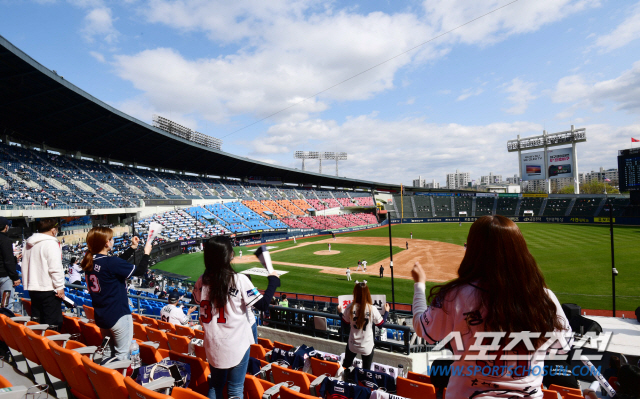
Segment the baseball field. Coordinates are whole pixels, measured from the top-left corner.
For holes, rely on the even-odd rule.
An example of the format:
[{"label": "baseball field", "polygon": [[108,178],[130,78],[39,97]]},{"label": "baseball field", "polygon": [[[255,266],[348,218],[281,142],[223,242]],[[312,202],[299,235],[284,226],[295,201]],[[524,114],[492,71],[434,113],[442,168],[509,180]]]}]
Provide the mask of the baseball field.
[{"label": "baseball field", "polygon": [[[281,277],[281,291],[333,296],[352,293],[353,281],[366,279],[373,293],[384,294],[391,300],[388,227],[338,235],[335,242],[329,235],[305,239],[268,244],[276,269],[289,272]],[[531,223],[522,223],[518,224],[525,237],[530,250],[544,274],[547,284],[562,302],[576,303],[586,309],[612,309],[612,298],[610,235],[608,226]],[[414,285],[410,277],[410,269],[417,260],[422,264],[433,285],[455,278],[458,265],[464,254],[464,245],[471,223],[439,223],[433,224],[394,225],[392,229],[394,258],[395,296],[397,302],[411,303]],[[625,317],[635,317],[630,311],[640,306],[640,226],[618,227],[614,230],[615,264],[620,274],[616,279],[616,309],[627,311]],[[202,252],[172,258],[158,264],[156,268],[196,278],[204,271]],[[253,252],[257,247],[240,247],[236,250],[235,266],[238,271],[260,266]],[[252,276],[255,285],[262,289],[266,288],[266,277]],[[356,270],[358,260],[367,260],[368,266],[366,273]],[[345,273],[347,266],[351,271],[352,281],[348,283]],[[384,266],[384,278],[379,277],[380,264]],[[331,242],[331,253],[327,250]]]}]

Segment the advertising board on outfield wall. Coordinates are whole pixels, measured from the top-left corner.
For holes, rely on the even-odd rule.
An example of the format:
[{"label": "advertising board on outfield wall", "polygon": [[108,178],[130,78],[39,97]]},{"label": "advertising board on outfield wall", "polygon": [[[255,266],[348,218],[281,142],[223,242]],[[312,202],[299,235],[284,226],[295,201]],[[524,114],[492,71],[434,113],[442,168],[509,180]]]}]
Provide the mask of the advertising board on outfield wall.
[{"label": "advertising board on outfield wall", "polygon": [[[553,223],[608,223],[610,219],[607,217],[586,217],[564,216],[504,216],[515,222],[530,222]],[[392,224],[436,223],[453,222],[474,222],[480,217],[449,217],[445,218],[401,218],[391,219]],[[614,217],[612,223],[622,225],[640,225],[640,218],[628,217]]]}]

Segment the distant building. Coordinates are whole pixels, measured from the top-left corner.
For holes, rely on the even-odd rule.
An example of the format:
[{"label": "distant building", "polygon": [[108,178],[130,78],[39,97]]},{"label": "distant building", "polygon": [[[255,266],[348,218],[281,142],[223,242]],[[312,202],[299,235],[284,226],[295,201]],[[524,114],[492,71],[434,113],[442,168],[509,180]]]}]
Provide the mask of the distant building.
[{"label": "distant building", "polygon": [[425,188],[436,189],[440,188],[440,183],[435,181],[435,179],[433,179],[431,183],[426,183]]},{"label": "distant building", "polygon": [[482,185],[489,185],[496,184],[502,182],[502,176],[500,175],[495,175],[490,172],[491,173],[487,176],[481,176],[480,183]]},{"label": "distant building", "polygon": [[420,176],[419,175],[418,179],[414,179],[413,182],[413,187],[425,188],[425,180]]},{"label": "distant building", "polygon": [[618,174],[618,169],[609,169],[605,170],[602,166],[599,171],[592,171],[584,175],[584,183],[589,183],[593,181],[604,182],[608,179],[607,183],[612,183],[617,184],[619,179]]},{"label": "distant building", "polygon": [[512,177],[508,177],[506,178],[506,182],[509,184],[520,184],[520,180],[518,175],[517,174]]},{"label": "distant building", "polygon": [[458,189],[467,188],[471,181],[469,172],[459,172],[457,169],[455,173],[451,173],[446,175],[446,181],[447,189]]}]

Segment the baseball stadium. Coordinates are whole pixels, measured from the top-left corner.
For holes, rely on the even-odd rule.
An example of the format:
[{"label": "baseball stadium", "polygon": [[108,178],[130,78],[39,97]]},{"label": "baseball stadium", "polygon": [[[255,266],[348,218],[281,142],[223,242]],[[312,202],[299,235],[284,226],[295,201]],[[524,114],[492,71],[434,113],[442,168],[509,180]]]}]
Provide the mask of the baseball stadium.
[{"label": "baseball stadium", "polygon": [[[451,352],[417,333],[413,321],[415,264],[424,271],[426,292],[458,278],[473,224],[484,217],[499,215],[516,224],[549,289],[554,293],[574,331],[584,337],[614,334],[603,358],[593,363],[604,370],[613,356],[635,366],[640,354],[640,280],[638,270],[640,226],[640,198],[635,194],[570,194],[477,192],[466,189],[426,189],[329,175],[264,163],[223,151],[218,141],[158,116],[151,126],[99,100],[43,65],[0,36],[0,214],[24,277],[28,239],[51,219],[62,254],[62,264],[66,271],[62,325],[51,330],[34,310],[39,297],[21,283],[3,293],[3,306],[8,309],[0,319],[0,338],[4,343],[0,398],[13,386],[16,399],[34,391],[59,398],[198,398],[208,396],[212,360],[201,325],[207,311],[195,301],[196,282],[205,273],[206,249],[210,240],[225,237],[233,245],[232,270],[247,277],[263,296],[274,296],[266,311],[252,310],[259,338],[249,351],[259,370],[247,375],[244,384],[244,398],[303,398],[327,395],[325,385],[343,369],[329,361],[331,354],[342,356],[350,331],[341,315],[343,299],[360,283],[390,306],[388,319],[375,330],[375,355],[372,370],[394,380],[389,392],[404,398],[445,398],[446,388],[428,370],[439,361],[449,361]],[[126,372],[133,360],[118,359],[110,365],[98,361],[113,344],[97,322],[96,303],[88,272],[74,281],[70,270],[89,253],[97,264],[99,258],[89,247],[87,233],[102,225],[113,231],[113,246],[107,255],[127,255],[135,270],[128,275],[127,292],[138,359],[144,368],[170,360],[160,377],[131,378]],[[579,387],[544,384],[544,399],[586,397],[583,390],[599,379],[596,375],[578,377]],[[177,327],[166,321],[162,311],[175,296],[189,310],[187,325]],[[306,347],[316,350],[302,355],[309,367],[295,368],[291,362],[282,372],[277,353],[299,356]],[[148,260],[149,270],[137,275],[136,261]],[[571,127],[566,145],[582,141]],[[274,273],[280,280],[276,291],[269,292]],[[586,344],[584,353],[596,353],[600,348]]]}]

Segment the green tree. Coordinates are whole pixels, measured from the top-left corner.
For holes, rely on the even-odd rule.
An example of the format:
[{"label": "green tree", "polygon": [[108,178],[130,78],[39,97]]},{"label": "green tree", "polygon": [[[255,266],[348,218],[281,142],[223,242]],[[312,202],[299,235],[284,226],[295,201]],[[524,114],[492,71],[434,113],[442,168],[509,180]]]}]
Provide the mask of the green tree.
[{"label": "green tree", "polygon": [[619,194],[619,189],[614,187],[609,184],[605,182],[591,181],[592,182],[581,184],[580,187],[580,194],[604,194],[606,189],[606,193],[611,194]]}]

